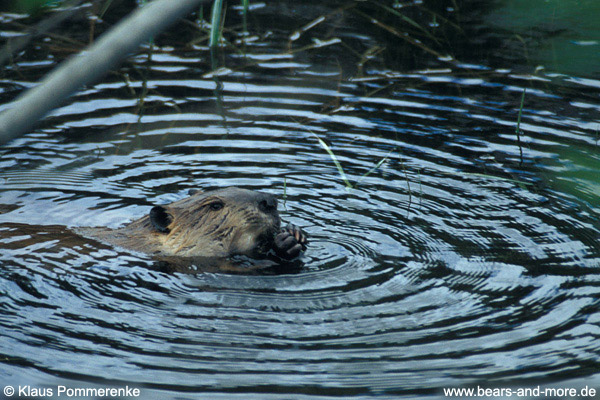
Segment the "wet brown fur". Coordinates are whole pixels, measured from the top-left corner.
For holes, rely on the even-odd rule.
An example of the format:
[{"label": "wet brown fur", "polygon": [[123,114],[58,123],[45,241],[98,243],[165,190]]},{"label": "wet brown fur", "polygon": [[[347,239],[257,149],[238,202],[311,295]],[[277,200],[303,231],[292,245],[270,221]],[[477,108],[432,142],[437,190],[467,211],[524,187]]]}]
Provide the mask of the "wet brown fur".
[{"label": "wet brown fur", "polygon": [[158,218],[164,225],[153,223],[157,219],[149,214],[121,228],[116,229],[102,228],[79,228],[78,233],[129,249],[160,256],[203,257],[228,257],[234,255],[247,255],[253,257],[265,254],[273,245],[273,238],[280,229],[280,220],[275,199],[273,195],[232,187],[208,192],[199,193],[165,206],[158,206],[159,214],[165,218]]}]

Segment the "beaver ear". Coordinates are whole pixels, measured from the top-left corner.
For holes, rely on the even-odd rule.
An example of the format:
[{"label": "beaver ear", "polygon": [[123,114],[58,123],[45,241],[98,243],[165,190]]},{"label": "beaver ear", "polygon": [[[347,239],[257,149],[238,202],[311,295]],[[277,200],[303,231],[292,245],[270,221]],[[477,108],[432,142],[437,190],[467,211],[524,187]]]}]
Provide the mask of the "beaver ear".
[{"label": "beaver ear", "polygon": [[149,214],[149,218],[151,223],[155,229],[162,233],[169,233],[170,229],[167,227],[172,223],[173,217],[168,212],[166,208],[162,206],[154,206],[151,210]]}]

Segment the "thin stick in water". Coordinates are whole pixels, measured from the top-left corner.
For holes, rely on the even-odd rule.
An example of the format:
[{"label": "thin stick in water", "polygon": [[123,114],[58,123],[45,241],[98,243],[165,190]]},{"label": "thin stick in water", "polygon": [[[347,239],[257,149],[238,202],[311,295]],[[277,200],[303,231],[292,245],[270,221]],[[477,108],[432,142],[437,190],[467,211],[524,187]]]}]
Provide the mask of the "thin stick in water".
[{"label": "thin stick in water", "polygon": [[523,154],[520,135],[520,126],[522,113],[526,91],[525,87],[522,94],[521,101],[518,116],[516,131],[518,144],[520,152],[520,156],[521,164],[523,163]]}]

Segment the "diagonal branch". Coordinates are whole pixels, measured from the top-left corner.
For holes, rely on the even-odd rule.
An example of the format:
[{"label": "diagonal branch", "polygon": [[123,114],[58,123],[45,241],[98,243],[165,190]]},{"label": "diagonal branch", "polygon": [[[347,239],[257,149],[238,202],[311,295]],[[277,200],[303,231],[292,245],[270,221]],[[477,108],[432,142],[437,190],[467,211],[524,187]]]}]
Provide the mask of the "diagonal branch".
[{"label": "diagonal branch", "polygon": [[36,86],[21,95],[0,114],[0,145],[13,139],[32,128],[34,124],[78,90],[85,85],[91,84],[100,78],[121,61],[135,51],[142,44],[168,27],[200,4],[210,0],[156,0],[136,10],[98,40],[85,51],[67,60],[48,75]]}]

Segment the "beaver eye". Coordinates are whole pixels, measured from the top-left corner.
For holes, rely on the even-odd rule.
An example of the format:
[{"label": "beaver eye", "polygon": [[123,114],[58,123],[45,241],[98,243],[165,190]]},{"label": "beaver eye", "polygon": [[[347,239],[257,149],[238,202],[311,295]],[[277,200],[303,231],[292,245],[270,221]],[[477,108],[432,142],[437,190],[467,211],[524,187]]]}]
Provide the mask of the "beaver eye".
[{"label": "beaver eye", "polygon": [[214,203],[210,203],[209,206],[211,210],[216,211],[221,210],[223,207],[224,206],[222,202],[212,202]]}]

